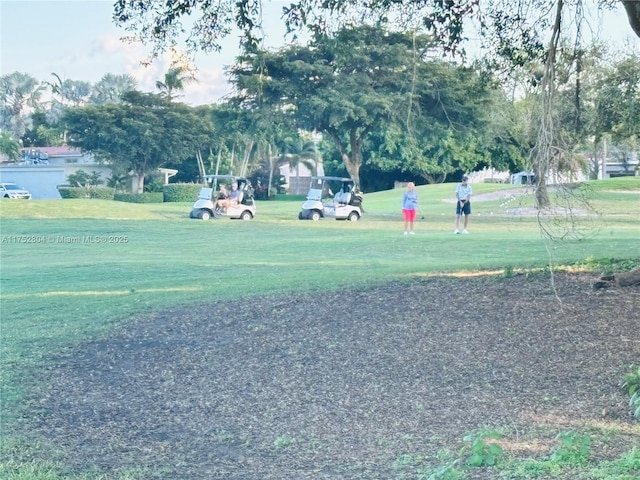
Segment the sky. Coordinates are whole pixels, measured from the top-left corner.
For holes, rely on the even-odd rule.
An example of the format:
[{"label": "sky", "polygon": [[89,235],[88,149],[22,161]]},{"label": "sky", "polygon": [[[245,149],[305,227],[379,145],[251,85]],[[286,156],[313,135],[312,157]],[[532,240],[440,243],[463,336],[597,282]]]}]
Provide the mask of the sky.
[{"label": "sky", "polygon": [[[98,82],[105,73],[133,75],[141,91],[156,92],[155,82],[163,78],[172,61],[168,56],[156,60],[148,67],[140,63],[147,58],[151,48],[140,45],[128,44],[119,39],[128,33],[112,23],[113,0],[0,0],[0,71],[2,75],[17,71],[29,74],[41,81],[54,81],[53,72],[64,79]],[[196,55],[195,61],[197,82],[189,85],[182,100],[191,105],[215,103],[231,91],[224,72],[225,66],[231,65],[238,52],[238,34],[224,40],[222,51]],[[640,50],[640,39],[633,35],[621,5],[617,10],[607,13],[602,17],[594,12],[590,15],[592,28],[615,45],[629,45]],[[283,0],[265,0],[264,22],[267,35],[266,47],[276,47],[284,44],[284,28],[279,20],[281,7],[287,2]]]}]

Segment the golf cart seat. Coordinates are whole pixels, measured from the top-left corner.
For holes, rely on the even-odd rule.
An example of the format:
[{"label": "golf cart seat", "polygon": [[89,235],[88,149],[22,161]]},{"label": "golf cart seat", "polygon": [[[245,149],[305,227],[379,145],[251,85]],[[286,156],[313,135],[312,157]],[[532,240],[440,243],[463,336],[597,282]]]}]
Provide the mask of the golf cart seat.
[{"label": "golf cart seat", "polygon": [[342,191],[341,189],[334,197],[334,202],[342,205],[346,205],[350,203],[351,197],[351,193],[347,191]]}]

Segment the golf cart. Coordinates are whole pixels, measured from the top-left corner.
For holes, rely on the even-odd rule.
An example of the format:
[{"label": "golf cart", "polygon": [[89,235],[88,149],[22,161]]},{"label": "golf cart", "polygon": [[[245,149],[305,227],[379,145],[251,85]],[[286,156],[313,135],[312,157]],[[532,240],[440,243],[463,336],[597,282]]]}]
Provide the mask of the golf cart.
[{"label": "golf cart", "polygon": [[[362,194],[355,189],[355,182],[349,178],[323,176],[312,177],[310,187],[306,199],[298,216],[300,220],[308,219],[316,221],[323,217],[334,218],[337,220],[344,220],[355,221],[359,220],[362,214],[361,206],[363,198]],[[332,186],[338,191],[333,195]]]},{"label": "golf cart", "polygon": [[[233,219],[251,220],[255,216],[256,208],[251,184],[247,178],[230,175],[206,175],[205,180],[208,186],[201,188],[199,193],[198,198],[194,204],[190,213],[190,218],[208,220],[213,217],[227,217]],[[226,185],[237,184],[237,189],[240,193],[240,201],[225,208],[217,205],[219,185]]]}]

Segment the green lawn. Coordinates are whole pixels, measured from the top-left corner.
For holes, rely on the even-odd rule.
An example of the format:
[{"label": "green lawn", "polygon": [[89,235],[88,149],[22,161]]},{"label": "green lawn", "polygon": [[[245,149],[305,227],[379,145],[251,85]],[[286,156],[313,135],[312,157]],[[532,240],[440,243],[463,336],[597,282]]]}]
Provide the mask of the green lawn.
[{"label": "green lawn", "polygon": [[[565,240],[551,240],[542,235],[537,217],[513,214],[514,209],[533,206],[531,194],[474,202],[469,235],[453,235],[453,184],[417,187],[424,218],[417,221],[416,236],[403,237],[400,210],[401,189],[365,195],[365,214],[360,222],[341,222],[327,219],[316,222],[296,220],[301,202],[285,201],[259,202],[256,219],[246,222],[223,219],[207,221],[189,219],[190,204],[131,204],[100,200],[0,201],[0,250],[2,427],[12,424],[16,406],[29,386],[32,371],[45,367],[48,357],[139,315],[171,306],[279,292],[305,291],[385,282],[393,278],[447,272],[532,268],[553,265],[606,263],[614,259],[640,261],[640,178],[593,182],[584,192],[596,214],[562,218],[554,232],[567,233],[571,219],[580,235],[566,235]],[[507,185],[473,185],[475,196],[513,188]],[[573,208],[584,208],[578,201]]]}]

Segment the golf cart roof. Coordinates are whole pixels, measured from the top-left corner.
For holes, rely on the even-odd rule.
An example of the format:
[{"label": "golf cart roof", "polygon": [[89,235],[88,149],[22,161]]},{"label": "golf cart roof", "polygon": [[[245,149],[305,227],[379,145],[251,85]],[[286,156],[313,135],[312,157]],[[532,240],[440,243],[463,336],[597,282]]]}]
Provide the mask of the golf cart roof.
[{"label": "golf cart roof", "polygon": [[227,175],[205,175],[204,178],[208,181],[210,181],[216,179],[226,179],[230,180],[243,179],[246,177],[234,175],[225,174]]},{"label": "golf cart roof", "polygon": [[352,179],[347,177],[327,176],[315,176],[311,178],[313,179],[325,180],[334,181],[340,181],[344,182],[349,181],[353,181]]}]

